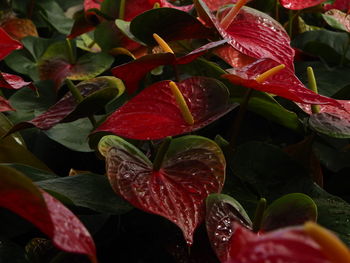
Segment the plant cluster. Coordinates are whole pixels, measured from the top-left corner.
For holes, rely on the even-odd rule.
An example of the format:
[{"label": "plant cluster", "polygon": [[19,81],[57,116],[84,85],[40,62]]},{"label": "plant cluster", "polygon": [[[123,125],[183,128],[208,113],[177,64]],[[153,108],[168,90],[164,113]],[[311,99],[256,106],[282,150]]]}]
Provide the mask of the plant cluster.
[{"label": "plant cluster", "polygon": [[142,0],[0,0],[0,216],[0,261],[12,263],[118,262],[327,263],[350,263],[350,195],[349,191],[350,151],[350,74],[350,4],[349,0],[196,0],[192,1]]}]

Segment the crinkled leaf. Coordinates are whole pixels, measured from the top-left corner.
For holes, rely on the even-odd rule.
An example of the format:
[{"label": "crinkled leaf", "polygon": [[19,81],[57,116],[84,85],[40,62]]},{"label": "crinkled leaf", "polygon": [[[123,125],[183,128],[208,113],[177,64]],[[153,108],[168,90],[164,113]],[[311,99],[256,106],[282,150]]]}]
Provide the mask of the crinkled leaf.
[{"label": "crinkled leaf", "polygon": [[[227,29],[223,29],[220,24],[220,21],[212,14],[207,6],[200,0],[198,1],[207,14],[222,37],[227,40],[231,46],[240,52],[248,56],[259,59],[264,58],[269,58],[276,61],[280,64],[284,64],[291,69],[293,69],[294,50],[290,47],[290,38],[282,26],[270,16],[257,10],[247,7],[243,7],[233,22],[229,26]],[[220,15],[223,17],[229,9],[227,9]]]},{"label": "crinkled leaf", "polygon": [[84,99],[78,103],[70,91],[55,104],[42,114],[29,121],[16,124],[11,130],[11,132],[30,127],[36,127],[44,130],[48,129],[61,122],[68,122],[73,121],[79,118],[86,117],[98,111],[103,109],[106,104],[112,100],[120,96],[124,92],[124,87],[122,83],[119,79],[109,76],[104,76],[79,83],[77,87]]},{"label": "crinkled leaf", "polygon": [[291,262],[306,263],[329,263],[330,261],[325,257],[320,248],[303,230],[302,228],[292,227],[279,230],[260,235],[257,235],[239,224],[235,224],[236,231],[231,240],[231,244],[229,258],[225,263],[249,262],[250,263],[287,263]]},{"label": "crinkled leaf", "polygon": [[176,58],[173,54],[169,53],[163,53],[147,55],[143,56],[140,58],[125,64],[120,65],[113,68],[112,71],[113,75],[123,80],[125,84],[127,90],[129,94],[132,94],[138,89],[140,81],[142,80],[147,73],[161,65],[178,64],[185,64],[189,63],[209,50],[225,43],[227,41],[218,41],[207,44],[201,47],[196,49],[184,56]]},{"label": "crinkled leaf", "polygon": [[20,173],[12,168],[0,166],[1,173],[0,188],[1,189],[0,206],[4,207],[21,216],[33,224],[52,239],[53,243],[59,248],[68,252],[80,253],[88,255],[96,263],[96,253],[94,243],[89,233],[83,225],[73,213],[61,204],[61,203],[45,192],[40,190],[32,184],[30,180]]},{"label": "crinkled leaf", "polygon": [[99,144],[99,150],[106,158],[106,165],[107,175],[114,190],[116,192],[138,208],[165,217],[180,227],[188,244],[193,244],[193,233],[204,218],[205,211],[204,202],[206,197],[211,193],[221,192],[225,177],[225,159],[219,147],[212,141],[206,138],[197,136],[185,136],[172,140],[159,171],[153,171],[152,164],[145,155],[132,145],[116,136],[104,136]]},{"label": "crinkled leaf", "polygon": [[284,227],[297,225],[301,225],[308,221],[317,221],[317,207],[313,200],[308,196],[304,194],[300,193],[292,193],[283,196],[272,203],[268,207],[264,213],[263,218],[261,225],[261,231],[269,231]]},{"label": "crinkled leaf", "polygon": [[334,115],[330,113],[324,112],[321,113],[313,114],[309,117],[308,122],[308,126],[309,124],[310,128],[320,133],[325,134],[332,137],[339,138],[350,138],[350,121],[338,115]]},{"label": "crinkled leaf", "polygon": [[0,27],[0,60],[1,60],[11,53],[13,51],[17,49],[21,49],[22,48],[22,44],[16,40],[12,39],[6,32],[5,30]]},{"label": "crinkled leaf", "polygon": [[328,104],[337,107],[342,108],[342,105],[335,100],[324,96],[319,95],[306,88],[302,83],[288,67],[271,76],[261,83],[258,83],[255,79],[261,74],[278,65],[277,62],[270,59],[261,59],[243,68],[231,71],[233,75],[224,75],[224,77],[228,79],[233,83],[239,85],[274,94],[288,99],[294,101],[313,104]]},{"label": "crinkled leaf", "polygon": [[104,53],[88,53],[78,58],[76,62],[72,63],[69,61],[66,44],[63,42],[58,42],[51,45],[45,52],[38,62],[40,77],[43,80],[52,80],[56,83],[56,88],[59,88],[63,80],[67,78],[73,80],[85,80],[90,79],[97,76],[105,71],[109,68],[113,61],[112,57]]},{"label": "crinkled leaf", "polygon": [[211,36],[211,31],[204,26],[193,16],[183,11],[171,8],[157,8],[145,12],[135,18],[131,21],[130,28],[131,33],[139,40],[149,45],[156,45],[156,43],[152,36],[154,32],[167,41],[178,40],[195,38],[204,39]]},{"label": "crinkled leaf", "polygon": [[295,10],[305,9],[306,8],[318,5],[326,1],[327,0],[279,0],[281,4],[284,8]]},{"label": "crinkled leaf", "polygon": [[324,14],[322,14],[322,16],[327,23],[331,26],[336,29],[339,29],[345,31],[350,32],[350,19],[349,15],[336,9],[333,9],[328,11]]},{"label": "crinkled leaf", "polygon": [[115,214],[121,214],[129,211],[132,208],[128,204],[114,193],[106,177],[102,175],[94,174],[79,174],[74,176],[62,177],[46,180],[41,180],[35,184],[43,189],[56,192],[68,198],[77,206],[88,208],[97,212]]},{"label": "crinkled leaf", "polygon": [[[169,136],[177,135],[193,131],[201,128],[216,120],[236,106],[228,102],[228,92],[226,87],[220,82],[214,79],[202,77],[192,77],[176,84],[182,93],[194,119],[194,124],[190,125],[186,123],[182,115],[169,86],[169,81],[164,81],[156,83],[148,87],[112,114],[96,131],[104,131],[111,132],[119,136],[141,140],[160,139]],[[150,127],[150,129],[145,129],[145,127]]]},{"label": "crinkled leaf", "polygon": [[233,227],[233,222],[236,222],[244,226],[250,230],[252,226],[252,222],[246,213],[243,207],[233,198],[227,195],[221,194],[212,194],[207,197],[206,204],[206,227],[210,242],[217,256],[221,262],[225,262],[227,258],[230,240],[235,231],[232,227]]}]

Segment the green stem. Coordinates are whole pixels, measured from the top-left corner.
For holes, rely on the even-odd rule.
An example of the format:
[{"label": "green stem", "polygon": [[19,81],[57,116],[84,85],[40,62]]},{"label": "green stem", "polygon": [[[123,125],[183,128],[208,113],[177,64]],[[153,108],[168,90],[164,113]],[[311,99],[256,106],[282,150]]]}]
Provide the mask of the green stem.
[{"label": "green stem", "polygon": [[264,212],[266,208],[266,200],[265,198],[261,198],[258,203],[256,209],[254,217],[253,226],[253,230],[254,232],[258,232],[260,230],[263,217]]},{"label": "green stem", "polygon": [[[318,90],[316,81],[314,73],[312,67],[307,67],[308,85],[309,89],[310,89],[317,94],[318,94]],[[311,109],[313,114],[316,114],[320,112],[320,106],[318,105],[311,105]]]},{"label": "green stem", "polygon": [[288,33],[291,39],[292,39],[293,29],[293,23],[294,19],[293,10],[289,10],[289,14],[288,27]]},{"label": "green stem", "polygon": [[122,20],[124,19],[125,11],[125,0],[120,0],[119,11],[119,13],[118,18]]},{"label": "green stem", "polygon": [[170,145],[172,138],[170,137],[166,137],[160,146],[157,152],[155,159],[153,163],[153,171],[159,171],[165,157],[167,151]]},{"label": "green stem", "polygon": [[276,0],[275,9],[275,20],[278,21],[279,21],[279,2],[280,1]]},{"label": "green stem", "polygon": [[76,60],[75,53],[73,49],[72,44],[70,39],[66,39],[66,47],[68,58],[70,64],[74,64]]},{"label": "green stem", "polygon": [[234,122],[231,131],[232,129],[231,137],[228,145],[230,149],[234,149],[236,146],[237,140],[242,124],[249,102],[251,96],[254,90],[249,88],[246,92],[243,98],[243,100],[239,108],[239,110]]}]

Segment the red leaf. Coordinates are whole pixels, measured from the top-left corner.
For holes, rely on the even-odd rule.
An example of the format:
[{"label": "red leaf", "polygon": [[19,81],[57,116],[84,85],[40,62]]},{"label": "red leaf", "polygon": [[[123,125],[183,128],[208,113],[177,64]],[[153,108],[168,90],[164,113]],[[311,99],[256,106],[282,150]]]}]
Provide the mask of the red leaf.
[{"label": "red leaf", "polygon": [[4,98],[5,97],[0,96],[0,112],[11,111],[15,111],[14,107],[13,109],[12,107],[9,102],[9,101]]},{"label": "red leaf", "polygon": [[332,105],[339,108],[343,108],[341,104],[335,100],[324,96],[319,95],[306,88],[302,83],[295,75],[293,71],[287,68],[280,71],[267,79],[262,83],[258,83],[255,78],[266,71],[280,64],[270,59],[262,59],[241,69],[234,70],[232,75],[224,75],[225,78],[229,79],[232,83],[255,89],[261,91],[271,93],[293,101],[311,104],[325,104]]},{"label": "red leaf", "polygon": [[331,263],[328,259],[325,258],[318,245],[299,227],[292,227],[270,232],[266,234],[258,235],[243,227],[236,223],[233,226],[235,232],[231,240],[231,244],[229,258],[225,263],[240,263],[244,262],[255,263],[292,263],[296,262],[301,263]]},{"label": "red leaf", "polygon": [[[106,136],[105,138],[115,141],[108,149],[104,150],[106,159],[106,170],[113,189],[133,205],[145,211],[163,216],[171,221],[180,227],[186,240],[190,246],[193,242],[193,233],[204,217],[204,200],[211,193],[220,192],[224,183],[225,173],[225,159],[219,147],[212,141],[203,137],[195,136],[188,136],[182,137],[172,140],[159,171],[154,171],[151,162],[136,148],[132,145],[115,136]],[[100,152],[101,146],[105,148],[103,138],[99,145]]]},{"label": "red leaf", "polygon": [[33,82],[27,82],[25,81],[19,76],[7,73],[1,73],[0,71],[0,87],[4,88],[17,90],[27,86],[34,90],[36,89],[32,83]]},{"label": "red leaf", "polygon": [[285,8],[294,10],[298,10],[314,6],[318,5],[326,1],[327,0],[280,0],[281,5]]},{"label": "red leaf", "polygon": [[214,121],[231,110],[235,106],[228,103],[228,92],[226,88],[216,80],[203,77],[193,77],[177,83],[179,89],[182,93],[193,116],[195,121],[193,125],[187,124],[183,118],[169,86],[169,81],[164,81],[153,84],[144,90],[112,114],[96,131],[107,131],[123,137],[142,140],[149,140],[160,139],[168,136],[172,136],[189,132],[199,129]]},{"label": "red leaf", "polygon": [[225,5],[233,4],[237,2],[239,0],[203,0],[204,3],[208,6],[211,11],[216,11],[220,8]]},{"label": "red leaf", "polygon": [[84,0],[84,10],[87,11],[90,9],[94,8],[99,9],[100,9],[101,3],[105,0]]},{"label": "red leaf", "polygon": [[325,10],[336,9],[344,11],[350,10],[350,1],[348,0],[335,0],[333,4],[328,4],[324,5],[324,8]]},{"label": "red leaf", "polygon": [[16,40],[12,39],[6,32],[3,28],[0,27],[0,60],[2,60],[4,58],[14,50],[19,49],[20,49],[23,47],[21,43]]},{"label": "red leaf", "polygon": [[28,36],[31,36],[38,37],[38,33],[35,24],[31,21],[33,20],[22,18],[10,18],[1,24],[1,26],[13,39],[20,40]]},{"label": "red leaf", "polygon": [[142,57],[133,61],[117,66],[112,69],[112,73],[114,76],[123,80],[125,84],[127,90],[129,94],[133,94],[139,88],[139,83],[143,78],[146,74],[155,68],[162,65],[179,64],[186,64],[191,62],[198,57],[202,55],[210,49],[214,48],[226,42],[224,39],[220,41],[212,42],[201,47],[195,50],[184,56],[177,58],[171,53],[164,53],[148,55]]},{"label": "red leaf", "polygon": [[89,233],[81,222],[76,218],[74,214],[53,197],[34,186],[30,180],[12,168],[5,166],[1,167],[0,193],[0,206],[4,207],[21,216],[33,224],[52,239],[53,243],[59,248],[68,252],[80,253],[88,255],[94,263],[96,260],[96,254],[94,242]]},{"label": "red leaf", "polygon": [[[290,39],[284,28],[279,23],[269,16],[257,10],[247,7],[243,7],[235,19],[227,29],[223,29],[220,24],[220,21],[213,15],[205,4],[200,1],[201,4],[206,13],[209,17],[222,37],[227,40],[230,45],[238,51],[248,56],[259,59],[262,58],[269,58],[275,60],[280,64],[284,64],[291,69],[294,69],[293,61],[294,55],[294,51],[290,45]],[[230,9],[226,9],[219,15],[223,18]]]},{"label": "red leaf", "polygon": [[236,68],[241,68],[250,64],[256,61],[256,59],[246,55],[238,51],[231,46],[229,45],[224,45],[224,46],[216,48],[214,52],[214,54],[215,54],[221,58],[227,63],[233,67]]}]

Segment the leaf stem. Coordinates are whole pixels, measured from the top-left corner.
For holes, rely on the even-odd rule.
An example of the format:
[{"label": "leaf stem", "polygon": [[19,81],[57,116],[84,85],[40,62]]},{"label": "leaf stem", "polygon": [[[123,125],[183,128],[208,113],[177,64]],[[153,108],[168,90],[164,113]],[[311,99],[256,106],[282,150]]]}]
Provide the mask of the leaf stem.
[{"label": "leaf stem", "polygon": [[293,10],[290,9],[288,14],[289,18],[288,23],[288,33],[290,37],[291,38],[292,38],[293,28],[293,23],[294,19]]},{"label": "leaf stem", "polygon": [[161,145],[160,145],[153,163],[153,171],[159,171],[165,157],[167,151],[170,145],[172,138],[170,137],[166,137],[163,141]]},{"label": "leaf stem", "polygon": [[72,46],[71,40],[67,38],[66,41],[66,47],[68,58],[70,64],[74,64],[76,60],[75,53]]},{"label": "leaf stem", "polygon": [[236,17],[240,10],[246,3],[249,0],[239,0],[231,9],[227,14],[221,21],[220,23],[221,27],[225,30],[229,27]]},{"label": "leaf stem", "polygon": [[[307,67],[308,85],[309,89],[310,89],[317,94],[318,94],[318,90],[316,81],[315,76],[313,70],[313,68],[309,66],[310,67]],[[320,112],[320,106],[318,105],[311,105],[311,109],[313,114],[321,113]]]},{"label": "leaf stem", "polygon": [[254,232],[258,232],[260,230],[263,217],[264,212],[266,208],[266,203],[267,203],[265,198],[261,198],[258,202],[255,212],[253,223],[253,230]]},{"label": "leaf stem", "polygon": [[126,4],[125,0],[120,0],[119,11],[118,18],[122,20],[124,19],[125,13],[125,4]]}]

